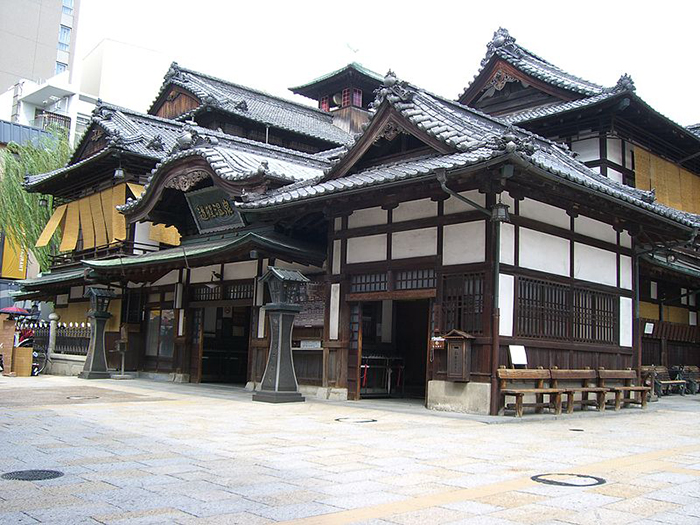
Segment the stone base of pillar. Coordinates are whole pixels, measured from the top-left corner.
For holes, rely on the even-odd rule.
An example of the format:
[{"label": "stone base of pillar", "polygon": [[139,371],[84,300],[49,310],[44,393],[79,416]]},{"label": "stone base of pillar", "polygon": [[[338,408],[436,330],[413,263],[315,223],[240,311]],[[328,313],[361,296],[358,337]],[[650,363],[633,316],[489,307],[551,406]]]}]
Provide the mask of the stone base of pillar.
[{"label": "stone base of pillar", "polygon": [[305,398],[298,392],[263,391],[259,391],[254,393],[252,397],[253,401],[272,403],[304,402]]},{"label": "stone base of pillar", "polygon": [[83,370],[78,376],[79,378],[86,379],[107,379],[111,378],[111,374],[109,372],[95,371],[87,371]]}]

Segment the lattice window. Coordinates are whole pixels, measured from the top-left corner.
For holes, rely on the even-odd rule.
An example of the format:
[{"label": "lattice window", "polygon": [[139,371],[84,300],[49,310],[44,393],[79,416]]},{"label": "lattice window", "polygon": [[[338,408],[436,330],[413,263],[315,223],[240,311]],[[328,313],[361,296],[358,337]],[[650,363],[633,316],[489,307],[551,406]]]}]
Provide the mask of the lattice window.
[{"label": "lattice window", "polygon": [[350,106],[351,100],[351,92],[349,88],[345,88],[342,92],[342,100],[341,107],[346,107]]},{"label": "lattice window", "polygon": [[254,284],[252,281],[246,282],[234,283],[226,285],[225,292],[225,299],[231,300],[252,299],[254,292]]},{"label": "lattice window", "polygon": [[444,275],[442,281],[442,308],[444,331],[459,329],[472,334],[478,334],[483,332],[484,286],[484,273],[461,273]]},{"label": "lattice window", "polygon": [[518,336],[553,339],[569,339],[569,323],[571,311],[570,300],[570,288],[565,285],[555,284],[544,281],[524,278],[518,278]]},{"label": "lattice window", "polygon": [[395,283],[395,290],[405,290],[420,289],[435,288],[436,284],[435,269],[423,269],[421,270],[409,270],[396,272]]},{"label": "lattice window", "polygon": [[617,344],[618,323],[619,313],[617,296],[611,294],[533,279],[518,277],[518,291],[516,329],[516,335],[542,339],[571,340],[583,342]]},{"label": "lattice window", "polygon": [[193,288],[192,295],[192,301],[206,301],[221,300],[221,286],[212,284],[210,285],[204,285]]},{"label": "lattice window", "polygon": [[330,98],[327,96],[325,96],[320,99],[319,104],[319,109],[326,112],[330,111]]},{"label": "lattice window", "polygon": [[361,108],[362,106],[362,90],[355,88],[353,90],[352,104],[353,106]]},{"label": "lattice window", "polygon": [[364,274],[352,275],[350,288],[352,293],[378,292],[387,290],[387,273],[375,273],[373,274]]}]

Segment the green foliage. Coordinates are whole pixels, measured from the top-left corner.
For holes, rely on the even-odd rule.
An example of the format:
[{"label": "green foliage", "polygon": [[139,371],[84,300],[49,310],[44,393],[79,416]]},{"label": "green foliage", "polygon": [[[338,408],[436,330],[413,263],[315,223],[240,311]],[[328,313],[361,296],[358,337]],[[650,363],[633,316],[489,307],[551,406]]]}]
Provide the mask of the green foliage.
[{"label": "green foliage", "polygon": [[[5,150],[0,150],[0,229],[17,244],[33,253],[43,272],[50,267],[50,255],[57,252],[58,243],[56,234],[47,247],[35,248],[36,242],[53,212],[52,197],[26,191],[23,185],[26,175],[35,175],[49,172],[64,166],[69,159],[71,151],[65,131],[59,128],[52,128],[49,136],[42,137],[38,142],[21,145],[10,143]],[[49,204],[43,207],[38,203],[43,196]]]}]

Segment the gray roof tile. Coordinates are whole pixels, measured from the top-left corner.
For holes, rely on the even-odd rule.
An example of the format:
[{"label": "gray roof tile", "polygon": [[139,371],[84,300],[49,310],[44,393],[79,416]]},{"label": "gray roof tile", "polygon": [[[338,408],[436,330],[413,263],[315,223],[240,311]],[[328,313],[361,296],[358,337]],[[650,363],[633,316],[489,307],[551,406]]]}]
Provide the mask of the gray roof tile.
[{"label": "gray roof tile", "polygon": [[294,102],[218,78],[181,67],[177,63],[173,63],[166,76],[156,101],[170,85],[176,85],[195,95],[203,103],[200,107],[178,118],[186,118],[208,107],[213,107],[240,117],[338,145],[345,144],[351,140],[351,135],[334,125],[332,115],[312,107]]}]

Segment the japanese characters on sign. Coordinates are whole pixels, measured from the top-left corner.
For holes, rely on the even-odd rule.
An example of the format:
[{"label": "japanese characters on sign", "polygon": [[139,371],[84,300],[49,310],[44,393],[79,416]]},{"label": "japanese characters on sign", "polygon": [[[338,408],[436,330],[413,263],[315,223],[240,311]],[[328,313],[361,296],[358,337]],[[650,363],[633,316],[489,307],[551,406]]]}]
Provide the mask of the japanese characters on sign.
[{"label": "japanese characters on sign", "polygon": [[244,226],[244,222],[240,214],[234,207],[234,201],[223,191],[215,187],[211,187],[191,192],[185,194],[190,208],[200,233],[216,231]]}]

